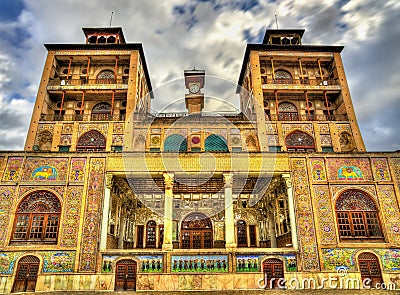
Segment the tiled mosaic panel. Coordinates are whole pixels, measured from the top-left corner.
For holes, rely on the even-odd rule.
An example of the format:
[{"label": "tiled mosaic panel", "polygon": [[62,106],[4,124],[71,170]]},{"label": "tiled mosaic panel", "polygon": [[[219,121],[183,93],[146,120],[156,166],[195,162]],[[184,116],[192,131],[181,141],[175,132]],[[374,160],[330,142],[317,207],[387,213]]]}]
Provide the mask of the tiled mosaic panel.
[{"label": "tiled mosaic panel", "polygon": [[396,181],[400,183],[400,158],[391,158],[390,161],[391,168]]},{"label": "tiled mosaic panel", "polygon": [[67,176],[66,176],[68,169],[68,158],[52,158],[32,157],[28,157],[25,162],[24,171],[22,179],[24,181],[65,181]]},{"label": "tiled mosaic panel", "polygon": [[383,216],[384,216],[385,222],[381,221],[381,224],[386,226],[386,231],[388,235],[389,241],[394,244],[399,245],[400,243],[400,214],[398,205],[393,185],[378,185],[378,194],[380,206],[380,210]]},{"label": "tiled mosaic panel", "polygon": [[0,246],[4,246],[7,244],[6,241],[7,233],[10,220],[11,213],[12,207],[13,209],[13,204],[15,197],[15,186],[1,186],[0,189]]},{"label": "tiled mosaic panel", "polygon": [[300,130],[304,132],[308,133],[313,136],[314,136],[314,134],[313,125],[311,124],[306,123],[304,124],[282,124],[282,129],[284,137],[285,136],[295,130]]},{"label": "tiled mosaic panel", "polygon": [[68,247],[76,247],[77,243],[79,224],[81,214],[81,204],[83,192],[83,187],[79,186],[73,187],[68,187],[68,188],[64,204],[62,228],[61,231],[61,238],[60,245]]},{"label": "tiled mosaic panel", "polygon": [[18,258],[24,255],[37,255],[42,257],[43,261],[42,273],[61,273],[72,272],[74,271],[75,255],[75,251],[40,251],[35,253],[19,252],[0,252],[0,274],[4,274],[9,275],[13,274],[16,264]]},{"label": "tiled mosaic panel", "polygon": [[278,258],[284,261],[285,265],[285,271],[289,272],[293,272],[297,271],[297,262],[295,254],[274,254],[273,256],[265,255],[260,255],[254,254],[256,255],[236,255],[236,272],[262,272],[262,264],[266,259],[271,258]]},{"label": "tiled mosaic panel", "polygon": [[373,180],[370,168],[369,159],[365,158],[326,158],[328,174],[328,179],[332,181],[338,180],[351,181],[371,181]]},{"label": "tiled mosaic panel", "polygon": [[374,177],[376,181],[390,181],[391,179],[389,170],[388,165],[387,159],[383,158],[371,158],[372,169],[373,171]]},{"label": "tiled mosaic panel", "polygon": [[91,158],[90,163],[90,168],[86,201],[86,205],[83,228],[82,238],[81,252],[79,268],[80,271],[92,272],[96,272],[96,253],[98,249],[98,244],[100,225],[103,191],[104,182],[105,162],[105,158]]},{"label": "tiled mosaic panel", "polygon": [[[134,261],[138,263],[138,273],[163,273],[163,255],[140,255],[138,256],[134,256]],[[109,255],[103,255],[101,271],[104,273],[111,272],[115,272],[115,265],[117,261],[121,258],[125,259],[128,258],[123,256]]]},{"label": "tiled mosaic panel", "polygon": [[23,164],[24,158],[20,157],[10,157],[7,162],[7,166],[5,172],[3,176],[3,181],[17,181],[20,179],[21,175],[20,175]]},{"label": "tiled mosaic panel", "polygon": [[48,252],[40,252],[40,253],[44,259],[43,267],[42,272],[49,273],[57,273],[74,272],[75,255],[75,251],[50,251]]},{"label": "tiled mosaic panel", "polygon": [[79,123],[78,136],[79,137],[83,134],[89,131],[94,130],[98,131],[107,138],[108,128],[108,123],[92,124],[81,123],[80,125]]},{"label": "tiled mosaic panel", "polygon": [[71,161],[71,167],[70,171],[69,180],[71,182],[83,182],[85,178],[86,158],[72,158]]},{"label": "tiled mosaic panel", "polygon": [[326,175],[324,159],[322,158],[311,158],[310,160],[310,164],[312,176],[313,181],[317,181],[315,182],[321,181],[325,181],[327,180]]},{"label": "tiled mosaic panel", "polygon": [[331,185],[330,188],[332,193],[331,197],[333,204],[335,204],[337,197],[340,194],[344,191],[348,189],[358,189],[362,190],[366,192],[376,201],[377,201],[377,197],[376,195],[375,186],[373,185]]},{"label": "tiled mosaic panel", "polygon": [[317,271],[320,269],[319,262],[317,245],[311,199],[307,170],[306,159],[302,158],[291,158],[292,177],[293,185],[293,191],[295,200],[299,242],[300,242],[299,248],[302,262],[302,269],[305,271]]},{"label": "tiled mosaic panel", "polygon": [[326,185],[313,185],[314,193],[314,200],[313,202],[316,209],[317,220],[318,228],[318,232],[320,239],[320,244],[325,245],[336,244],[337,241],[336,236],[336,230],[334,222],[335,218],[331,203],[331,199],[329,196],[329,187]]},{"label": "tiled mosaic panel", "polygon": [[147,273],[162,272],[163,270],[163,256],[161,255],[146,255],[144,256],[135,256],[136,259],[139,260],[138,270],[143,273]]},{"label": "tiled mosaic panel", "polygon": [[32,192],[39,190],[47,190],[53,192],[61,198],[59,199],[63,199],[64,195],[65,186],[53,186],[49,187],[37,186],[21,186],[20,185],[18,195],[19,193],[19,200],[24,196],[25,196]]},{"label": "tiled mosaic panel", "polygon": [[326,135],[322,134],[324,135],[320,135],[320,140],[321,146],[332,146],[332,142],[331,137],[330,135]]},{"label": "tiled mosaic panel", "polygon": [[332,271],[336,271],[337,267],[345,267],[351,271],[358,271],[356,256],[359,253],[366,251],[370,252],[371,251],[375,253],[377,257],[381,260],[384,271],[400,271],[400,249],[368,249],[368,250],[349,248],[336,248],[334,249],[322,249],[323,257],[323,266],[324,270]]},{"label": "tiled mosaic panel", "polygon": [[228,255],[204,255],[188,256],[171,256],[172,261],[171,266],[171,272],[202,272],[200,273],[209,272],[228,272]]}]

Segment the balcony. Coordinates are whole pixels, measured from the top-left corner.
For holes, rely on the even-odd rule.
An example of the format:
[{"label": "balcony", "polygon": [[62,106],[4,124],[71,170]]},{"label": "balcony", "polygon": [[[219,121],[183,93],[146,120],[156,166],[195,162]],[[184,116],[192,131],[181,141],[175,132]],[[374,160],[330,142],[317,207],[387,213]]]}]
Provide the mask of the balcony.
[{"label": "balcony", "polygon": [[40,120],[41,121],[124,121],[125,119],[125,114],[94,114],[90,115],[84,114],[85,115],[75,114],[68,114],[64,115],[52,114],[42,114]]},{"label": "balcony", "polygon": [[269,80],[265,77],[262,77],[262,88],[267,90],[269,89],[273,90],[286,89],[312,90],[341,90],[340,84],[338,79],[331,79],[327,80],[315,79],[273,79]]},{"label": "balcony", "polygon": [[50,80],[47,86],[47,90],[51,91],[51,90],[55,91],[66,90],[86,90],[119,89],[123,90],[128,88],[128,78],[114,79],[89,79],[81,78],[79,79],[56,79]]},{"label": "balcony", "polygon": [[270,120],[271,121],[348,121],[348,119],[347,115],[316,115],[312,114],[300,115],[298,113],[294,112],[286,112],[282,113],[277,114],[266,115],[266,119]]}]

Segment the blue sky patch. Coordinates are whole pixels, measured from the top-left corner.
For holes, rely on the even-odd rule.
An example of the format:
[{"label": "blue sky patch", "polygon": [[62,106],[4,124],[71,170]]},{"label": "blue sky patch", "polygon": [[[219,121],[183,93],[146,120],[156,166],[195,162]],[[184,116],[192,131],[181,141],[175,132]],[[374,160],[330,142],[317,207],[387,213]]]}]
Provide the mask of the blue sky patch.
[{"label": "blue sky patch", "polygon": [[24,8],[24,5],[22,0],[1,0],[0,3],[0,21],[4,21],[7,22],[16,20],[21,13]]}]

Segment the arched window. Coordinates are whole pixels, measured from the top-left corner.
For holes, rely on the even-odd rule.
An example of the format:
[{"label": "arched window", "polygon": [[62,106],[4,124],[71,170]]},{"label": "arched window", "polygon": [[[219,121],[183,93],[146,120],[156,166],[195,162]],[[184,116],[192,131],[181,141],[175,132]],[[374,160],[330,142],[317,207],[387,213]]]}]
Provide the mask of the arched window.
[{"label": "arched window", "polygon": [[147,222],[146,237],[146,247],[149,248],[155,248],[156,246],[156,222],[152,220],[151,220]]},{"label": "arched window", "polygon": [[246,247],[248,246],[247,241],[247,226],[245,221],[241,220],[239,220],[237,224],[237,234],[238,246],[241,247]]},{"label": "arched window", "polygon": [[315,149],[315,143],[313,137],[306,133],[298,130],[291,132],[287,137],[286,136],[285,142],[287,149],[287,151],[292,152],[313,152]]},{"label": "arched window", "polygon": [[205,151],[212,152],[228,152],[229,150],[225,140],[222,136],[214,134],[212,134],[208,136],[205,141]]},{"label": "arched window", "polygon": [[61,209],[61,205],[57,197],[53,193],[46,191],[35,191],[24,198],[17,208],[12,235],[12,242],[18,242],[22,241],[31,242],[36,242],[57,243],[58,234]]},{"label": "arched window", "polygon": [[[110,70],[102,70],[97,76],[97,84],[111,84],[115,83],[115,79],[114,72]],[[99,43],[100,40],[101,36],[98,40]],[[105,43],[104,41],[103,43]],[[104,39],[105,41],[105,38]]]},{"label": "arched window", "polygon": [[360,190],[347,190],[338,197],[335,207],[336,211],[339,233],[341,239],[352,239],[350,240],[358,239],[371,238],[381,240],[383,240],[383,236],[381,230],[380,223],[378,215],[378,211],[375,204],[370,197]]},{"label": "arched window", "polygon": [[187,151],[187,140],[182,135],[176,134],[172,134],[165,139],[164,144],[164,152],[183,152]]},{"label": "arched window", "polygon": [[284,70],[279,70],[275,71],[275,83],[282,84],[292,84],[292,77],[290,73]]},{"label": "arched window", "polygon": [[107,103],[103,102],[101,103],[99,103],[94,106],[91,113],[91,120],[94,121],[104,121],[111,120],[111,105]]},{"label": "arched window", "polygon": [[279,120],[288,121],[295,121],[299,120],[298,115],[298,111],[295,105],[289,102],[283,102],[278,105],[279,116]]},{"label": "arched window", "polygon": [[182,221],[181,232],[181,248],[186,249],[190,249],[213,248],[213,241],[212,222],[208,217],[201,213],[191,213]]},{"label": "arched window", "polygon": [[77,151],[105,151],[106,145],[106,140],[104,136],[99,132],[95,130],[92,130],[87,132],[80,136],[78,140],[77,147]]}]

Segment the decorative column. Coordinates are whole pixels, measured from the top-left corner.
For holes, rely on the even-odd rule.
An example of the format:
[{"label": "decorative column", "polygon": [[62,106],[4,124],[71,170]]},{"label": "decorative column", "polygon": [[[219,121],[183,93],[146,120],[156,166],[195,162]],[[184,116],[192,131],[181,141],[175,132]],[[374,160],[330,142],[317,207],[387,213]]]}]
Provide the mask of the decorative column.
[{"label": "decorative column", "polygon": [[290,174],[282,174],[282,178],[283,178],[286,184],[288,197],[288,207],[290,220],[290,224],[292,241],[293,248],[297,250],[298,248],[298,242],[297,229],[295,215],[294,202],[292,186]]},{"label": "decorative column", "polygon": [[268,215],[268,230],[270,238],[270,247],[273,248],[277,248],[276,233],[275,226],[275,222],[274,215],[272,211],[270,211]]},{"label": "decorative column", "polygon": [[124,247],[124,242],[125,226],[125,222],[126,208],[123,202],[121,205],[121,210],[119,222],[119,230],[118,245],[118,249],[123,249]]},{"label": "decorative column", "polygon": [[225,236],[226,248],[232,249],[237,247],[237,245],[235,241],[235,233],[234,220],[233,205],[232,188],[233,178],[233,174],[223,174],[225,186],[224,189],[225,209]]},{"label": "decorative column", "polygon": [[108,224],[109,218],[110,199],[111,197],[111,189],[113,185],[113,175],[107,173],[105,179],[105,188],[103,204],[102,219],[101,229],[100,242],[100,249],[101,251],[106,249],[107,245]]},{"label": "decorative column", "polygon": [[165,190],[164,199],[164,238],[162,246],[162,250],[171,251],[173,250],[173,246],[172,242],[173,238],[173,194],[174,174],[168,173],[163,173],[164,179]]}]

